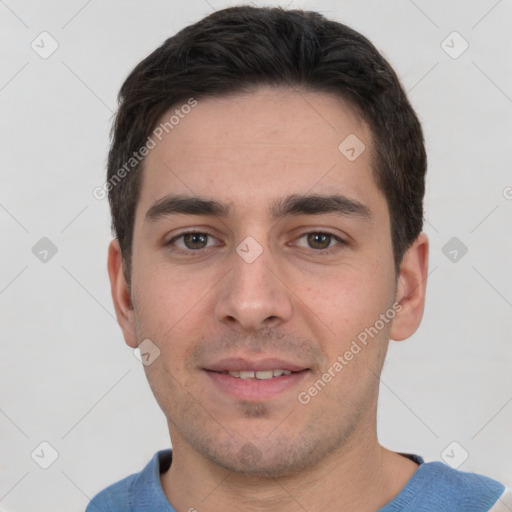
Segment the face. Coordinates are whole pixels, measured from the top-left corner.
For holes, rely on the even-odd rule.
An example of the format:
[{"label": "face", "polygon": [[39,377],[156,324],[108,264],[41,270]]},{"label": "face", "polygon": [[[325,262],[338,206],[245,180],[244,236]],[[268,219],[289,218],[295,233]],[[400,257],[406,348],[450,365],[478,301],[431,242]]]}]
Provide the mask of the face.
[{"label": "face", "polygon": [[[242,96],[201,100],[147,155],[134,228],[131,284],[133,328],[124,326],[126,340],[132,347],[149,338],[156,359],[144,367],[153,392],[167,418],[175,451],[187,451],[232,471],[276,477],[314,466],[322,459],[369,435],[374,429],[378,382],[396,309],[397,278],[394,269],[389,214],[385,198],[376,186],[371,168],[372,144],[369,129],[342,100],[329,94],[264,88]],[[340,144],[350,135],[354,151]],[[355,137],[365,145],[364,151],[354,144]]]}]

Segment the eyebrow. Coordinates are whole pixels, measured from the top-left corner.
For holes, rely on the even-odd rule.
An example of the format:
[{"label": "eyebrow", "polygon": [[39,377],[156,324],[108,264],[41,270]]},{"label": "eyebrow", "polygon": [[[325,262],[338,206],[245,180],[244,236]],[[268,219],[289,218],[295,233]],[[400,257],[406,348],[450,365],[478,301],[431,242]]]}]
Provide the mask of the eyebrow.
[{"label": "eyebrow", "polygon": [[[342,195],[291,195],[273,202],[269,210],[271,217],[275,219],[296,215],[313,215],[333,213],[348,217],[357,217],[367,220],[373,219],[372,211],[360,202]],[[230,206],[215,200],[207,198],[178,195],[169,195],[162,198],[152,205],[145,215],[145,221],[154,222],[162,218],[177,214],[228,217],[232,210]]]}]

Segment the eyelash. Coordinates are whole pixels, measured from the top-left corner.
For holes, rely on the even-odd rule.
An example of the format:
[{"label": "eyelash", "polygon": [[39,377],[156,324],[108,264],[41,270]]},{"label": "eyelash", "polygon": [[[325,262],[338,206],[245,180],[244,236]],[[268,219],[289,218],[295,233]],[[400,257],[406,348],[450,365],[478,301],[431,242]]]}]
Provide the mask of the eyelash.
[{"label": "eyelash", "polygon": [[[301,234],[297,239],[298,240],[311,234],[317,234],[330,236],[337,243],[334,245],[324,249],[320,249],[308,248],[318,255],[329,255],[336,251],[340,250],[342,246],[347,245],[347,242],[330,232],[321,230],[319,231],[309,231]],[[205,235],[210,238],[216,238],[206,232],[198,230],[188,230],[182,232],[175,236],[164,245],[171,246],[178,240],[188,234],[198,234]],[[174,250],[171,252],[193,257],[201,255],[208,248],[196,249],[182,249]]]}]

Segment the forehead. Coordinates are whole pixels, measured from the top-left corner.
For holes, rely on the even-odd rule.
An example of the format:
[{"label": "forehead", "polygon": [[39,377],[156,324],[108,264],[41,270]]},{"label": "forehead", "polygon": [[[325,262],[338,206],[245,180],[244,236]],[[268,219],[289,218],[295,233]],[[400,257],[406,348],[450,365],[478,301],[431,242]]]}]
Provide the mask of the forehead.
[{"label": "forehead", "polygon": [[[339,143],[350,134],[357,135],[366,143],[371,144],[371,136],[366,124],[361,121],[354,107],[342,98],[331,93],[314,92],[297,89],[262,87],[253,92],[216,98],[208,97],[197,100],[197,106],[179,120],[174,115],[174,120],[177,124],[163,134],[164,145],[160,145],[160,150],[164,149],[165,141],[171,143],[165,148],[165,152],[189,158],[215,148],[219,150],[242,146],[248,150],[252,147],[271,149],[276,155],[284,153],[288,159],[310,156],[311,149],[319,151],[328,151],[337,156]],[[160,125],[163,126],[173,112],[181,110],[178,104],[160,118]],[[155,151],[152,156],[158,156],[159,151]]]},{"label": "forehead", "polygon": [[255,92],[217,98],[198,98],[195,108],[180,110],[180,105],[176,105],[161,117],[161,127],[175,113],[173,125],[168,124],[145,160],[139,207],[145,210],[169,193],[214,197],[227,204],[243,206],[245,213],[258,206],[267,208],[268,203],[283,195],[313,193],[341,193],[365,203],[383,199],[375,184],[372,169],[372,143],[370,130],[349,103],[332,93],[310,92],[281,88],[261,88]]}]

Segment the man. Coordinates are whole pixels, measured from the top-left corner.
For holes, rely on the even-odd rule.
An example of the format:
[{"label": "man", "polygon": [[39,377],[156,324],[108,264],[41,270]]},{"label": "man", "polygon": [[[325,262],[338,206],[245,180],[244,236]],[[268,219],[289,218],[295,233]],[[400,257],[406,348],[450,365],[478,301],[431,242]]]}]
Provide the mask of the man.
[{"label": "man", "polygon": [[108,265],[115,310],[127,344],[139,349],[150,386],[167,419],[173,449],[159,451],[142,471],[106,488],[93,499],[86,511],[300,511],[497,511],[508,500],[504,485],[484,476],[454,470],[439,462],[426,463],[419,455],[396,453],[379,445],[376,432],[378,387],[389,339],[404,340],[417,330],[423,314],[428,263],[428,239],[421,231],[426,160],[421,127],[393,70],[368,40],[351,29],[311,12],[245,6],[220,10],[176,34],[139,64],[122,86],[109,157],[107,185],[116,239],[109,246]]}]

